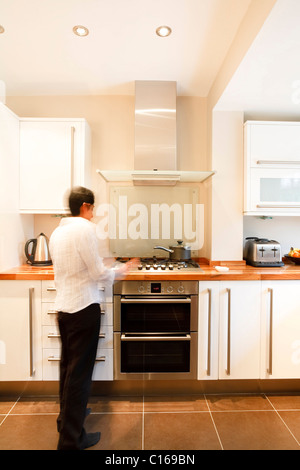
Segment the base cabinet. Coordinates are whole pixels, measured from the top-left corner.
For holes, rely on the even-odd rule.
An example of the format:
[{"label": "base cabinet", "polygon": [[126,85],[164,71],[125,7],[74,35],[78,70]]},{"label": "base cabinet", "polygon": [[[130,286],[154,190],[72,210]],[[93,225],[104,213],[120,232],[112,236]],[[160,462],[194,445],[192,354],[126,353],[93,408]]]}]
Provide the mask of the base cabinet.
[{"label": "base cabinet", "polygon": [[260,325],[261,281],[215,281],[211,282],[199,282],[199,341],[198,380],[214,379],[258,379],[260,374]]},{"label": "base cabinet", "polygon": [[[56,292],[54,281],[42,281],[42,354],[43,360],[42,371],[42,378],[46,381],[55,381],[59,380],[59,367],[61,352],[60,335],[57,320],[57,313],[54,308]],[[102,300],[101,305],[101,324],[98,347],[92,380],[113,380],[113,333],[112,296],[112,290],[111,286],[99,285]]]},{"label": "base cabinet", "polygon": [[299,293],[300,285],[300,281],[296,280],[288,281],[262,281],[262,318],[261,377],[272,379],[300,379],[300,298]]},{"label": "base cabinet", "polygon": [[41,281],[0,281],[0,381],[16,381],[41,380],[42,376],[41,335]]}]

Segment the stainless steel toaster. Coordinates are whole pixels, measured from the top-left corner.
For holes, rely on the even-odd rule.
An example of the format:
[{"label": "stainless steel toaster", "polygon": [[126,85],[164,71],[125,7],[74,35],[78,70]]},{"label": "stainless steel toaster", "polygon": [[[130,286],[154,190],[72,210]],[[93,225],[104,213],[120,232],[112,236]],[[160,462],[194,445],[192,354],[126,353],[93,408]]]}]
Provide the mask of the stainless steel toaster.
[{"label": "stainless steel toaster", "polygon": [[279,243],[274,240],[270,240],[263,238],[252,237],[248,237],[245,244],[244,251],[244,258],[247,264],[257,267],[277,267],[284,266],[284,263],[282,262],[281,247]]}]

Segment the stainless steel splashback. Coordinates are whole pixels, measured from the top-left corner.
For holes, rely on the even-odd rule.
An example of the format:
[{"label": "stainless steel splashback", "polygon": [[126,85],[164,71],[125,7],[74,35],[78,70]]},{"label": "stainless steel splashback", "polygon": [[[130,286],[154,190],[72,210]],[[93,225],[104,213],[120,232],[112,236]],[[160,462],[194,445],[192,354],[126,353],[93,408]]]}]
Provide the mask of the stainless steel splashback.
[{"label": "stainless steel splashback", "polygon": [[134,170],[177,170],[176,136],[176,82],[164,81],[135,81],[135,147]]}]

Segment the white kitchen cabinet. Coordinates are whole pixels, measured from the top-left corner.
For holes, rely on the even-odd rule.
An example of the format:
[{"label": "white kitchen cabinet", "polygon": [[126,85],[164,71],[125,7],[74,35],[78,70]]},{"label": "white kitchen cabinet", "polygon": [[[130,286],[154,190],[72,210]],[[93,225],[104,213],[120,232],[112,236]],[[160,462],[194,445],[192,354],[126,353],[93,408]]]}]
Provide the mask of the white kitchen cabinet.
[{"label": "white kitchen cabinet", "polygon": [[2,280],[0,283],[0,381],[14,381],[41,380],[42,376],[42,368],[41,327],[41,281],[30,281]]},{"label": "white kitchen cabinet", "polygon": [[299,195],[300,185],[300,122],[281,122],[247,121],[244,127],[244,214],[249,215],[300,215],[300,199]]},{"label": "white kitchen cabinet", "polygon": [[261,378],[278,379],[300,379],[300,297],[299,293],[300,285],[300,280],[289,280],[287,281],[262,281],[262,345]]},{"label": "white kitchen cabinet", "polygon": [[[42,281],[42,344],[43,380],[59,380],[59,366],[61,351],[60,335],[57,320],[57,313],[54,307],[56,292],[54,281]],[[98,346],[92,380],[113,380],[113,323],[112,298],[112,285],[99,284],[99,288],[101,299],[101,325]]]},{"label": "white kitchen cabinet", "polygon": [[260,374],[260,339],[261,317],[260,313],[261,305],[261,281],[209,281],[199,283],[199,322],[198,335],[199,339],[198,380],[237,379],[258,379]]},{"label": "white kitchen cabinet", "polygon": [[90,129],[85,119],[45,119],[23,118],[20,121],[20,212],[27,213],[64,213],[68,211],[66,195],[71,186],[90,186],[91,168]]},{"label": "white kitchen cabinet", "polygon": [[217,281],[201,281],[199,284],[199,311],[198,334],[198,380],[217,380],[219,373],[219,295],[220,283]]},{"label": "white kitchen cabinet", "polygon": [[260,352],[261,306],[261,281],[220,281],[220,326],[219,349],[219,379],[258,379],[260,375]]},{"label": "white kitchen cabinet", "polygon": [[251,167],[263,165],[272,165],[276,164],[280,165],[293,164],[300,165],[300,122],[264,121],[247,121],[244,126],[245,131],[246,149],[249,159],[249,163]]}]

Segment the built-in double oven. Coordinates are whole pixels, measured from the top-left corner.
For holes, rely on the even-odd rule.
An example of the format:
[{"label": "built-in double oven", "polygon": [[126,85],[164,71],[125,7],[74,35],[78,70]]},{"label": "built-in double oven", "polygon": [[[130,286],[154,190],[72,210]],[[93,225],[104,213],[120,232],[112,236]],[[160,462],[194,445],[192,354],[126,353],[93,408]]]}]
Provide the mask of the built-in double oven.
[{"label": "built-in double oven", "polygon": [[114,290],[114,380],[131,379],[195,379],[197,375],[198,312],[198,281],[120,281],[115,284]]}]

